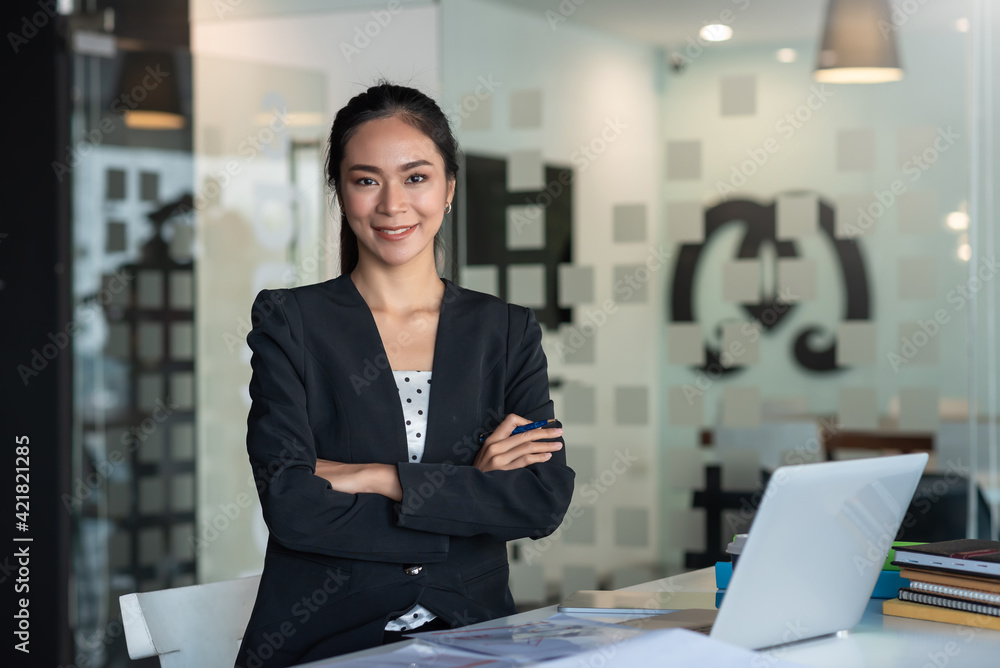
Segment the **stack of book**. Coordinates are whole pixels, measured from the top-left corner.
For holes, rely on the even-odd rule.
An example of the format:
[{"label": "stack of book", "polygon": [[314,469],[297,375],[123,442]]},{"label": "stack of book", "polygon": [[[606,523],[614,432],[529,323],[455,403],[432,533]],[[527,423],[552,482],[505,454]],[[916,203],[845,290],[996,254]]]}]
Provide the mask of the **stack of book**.
[{"label": "stack of book", "polygon": [[894,565],[901,567],[900,575],[909,585],[899,590],[896,599],[885,600],[882,614],[1000,630],[1000,542],[994,541],[965,539],[896,548]]}]

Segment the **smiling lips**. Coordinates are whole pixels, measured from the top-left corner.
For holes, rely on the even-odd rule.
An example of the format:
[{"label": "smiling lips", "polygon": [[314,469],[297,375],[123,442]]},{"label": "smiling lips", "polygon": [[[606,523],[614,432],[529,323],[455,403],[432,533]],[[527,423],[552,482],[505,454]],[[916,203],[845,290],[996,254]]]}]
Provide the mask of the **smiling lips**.
[{"label": "smiling lips", "polygon": [[375,228],[377,235],[382,238],[393,241],[397,241],[405,238],[410,235],[417,225],[407,227],[385,228]]}]

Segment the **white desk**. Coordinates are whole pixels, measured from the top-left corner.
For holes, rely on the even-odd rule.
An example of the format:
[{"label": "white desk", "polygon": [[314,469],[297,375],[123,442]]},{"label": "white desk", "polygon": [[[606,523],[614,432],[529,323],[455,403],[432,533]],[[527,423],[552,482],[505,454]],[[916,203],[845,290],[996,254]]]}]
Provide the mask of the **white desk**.
[{"label": "white desk", "polygon": [[[808,666],[836,668],[868,667],[881,668],[1000,668],[1000,631],[987,630],[926,621],[885,616],[881,614],[882,599],[874,599],[869,602],[861,622],[848,633],[806,641],[770,650],[774,657]],[[705,593],[705,607],[713,607],[716,593],[714,570],[707,568],[664,579],[624,588],[630,591],[677,591]],[[553,605],[469,627],[503,624],[518,624],[542,620],[557,613],[557,606]],[[376,654],[397,648],[393,645],[374,648],[338,657],[338,661],[359,656]],[[625,615],[578,615],[603,621],[619,621],[625,619]],[[323,665],[335,665],[331,659],[301,664],[314,668]],[[616,663],[611,660],[605,665],[612,666]],[[768,665],[765,659],[760,665]]]}]

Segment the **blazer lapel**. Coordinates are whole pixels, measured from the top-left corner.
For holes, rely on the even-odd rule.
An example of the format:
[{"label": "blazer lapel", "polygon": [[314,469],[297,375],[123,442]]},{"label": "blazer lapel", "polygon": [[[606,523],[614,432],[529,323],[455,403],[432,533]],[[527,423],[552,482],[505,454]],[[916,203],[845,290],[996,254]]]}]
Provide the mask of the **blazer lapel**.
[{"label": "blazer lapel", "polygon": [[456,413],[464,403],[461,399],[474,389],[467,386],[468,375],[463,373],[462,367],[467,361],[466,356],[456,353],[463,350],[475,334],[470,327],[471,314],[463,306],[463,290],[448,279],[442,279],[446,286],[440,313],[433,357],[432,386],[429,397],[427,429],[423,461],[438,462],[453,458],[450,425],[458,420]]},{"label": "blazer lapel", "polygon": [[[467,296],[462,288],[447,279],[443,279],[445,289],[436,332],[423,461],[436,462],[454,459],[453,447],[457,438],[461,440],[461,427],[478,409],[478,392],[474,380],[479,374],[470,373],[468,351],[477,347],[473,344],[477,339],[477,323],[474,310],[466,308]],[[357,342],[358,359],[356,373],[362,372],[367,359],[380,368],[380,372],[360,394],[361,401],[378,403],[365,408],[365,415],[376,415],[383,421],[384,431],[392,434],[391,441],[381,446],[389,448],[392,460],[402,462],[408,460],[405,424],[398,391],[378,328],[370,309],[348,275],[342,275],[331,282],[343,284],[338,292],[343,305],[349,307],[343,327],[351,333],[346,340]],[[369,448],[378,447],[370,443]]]}]

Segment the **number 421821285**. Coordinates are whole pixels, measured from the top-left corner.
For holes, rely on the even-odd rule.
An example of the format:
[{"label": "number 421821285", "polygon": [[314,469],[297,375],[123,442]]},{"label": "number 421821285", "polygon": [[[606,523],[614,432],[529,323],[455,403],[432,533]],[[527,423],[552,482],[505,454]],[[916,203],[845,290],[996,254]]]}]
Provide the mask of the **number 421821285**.
[{"label": "number 421821285", "polygon": [[30,440],[28,436],[16,436],[15,459],[15,499],[16,503],[15,515],[19,522],[24,524],[26,529],[29,512],[29,469],[30,465],[29,454],[29,446]]}]

